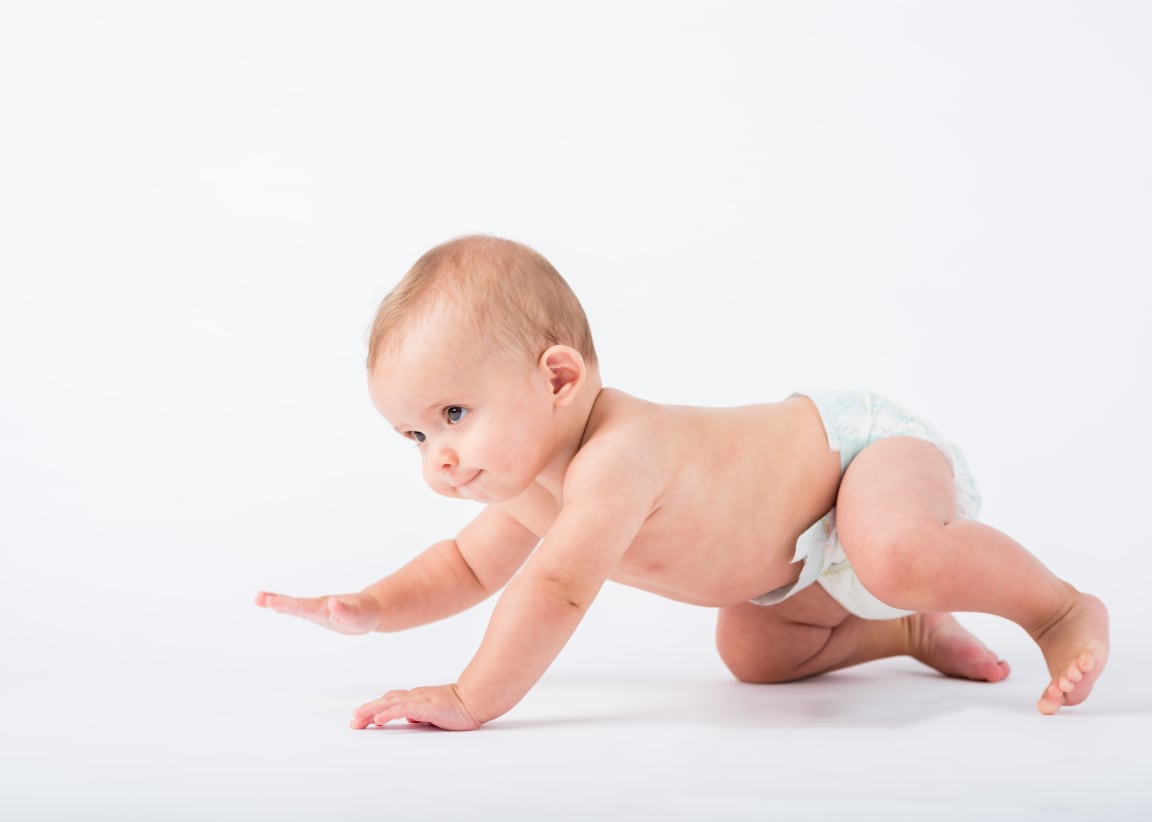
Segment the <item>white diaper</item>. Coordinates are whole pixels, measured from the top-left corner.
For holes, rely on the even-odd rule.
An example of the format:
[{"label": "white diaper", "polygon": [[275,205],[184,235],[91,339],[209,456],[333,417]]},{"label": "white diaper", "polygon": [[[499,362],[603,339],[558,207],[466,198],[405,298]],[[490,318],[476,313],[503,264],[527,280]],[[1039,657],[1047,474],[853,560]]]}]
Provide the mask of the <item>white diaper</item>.
[{"label": "white diaper", "polygon": [[[839,391],[804,393],[816,406],[823,421],[830,449],[841,454],[841,476],[856,455],[871,442],[894,436],[910,436],[933,443],[950,461],[954,474],[957,497],[957,518],[975,519],[980,509],[981,499],[973,477],[961,452],[943,437],[928,423],[881,396],[866,391]],[[838,602],[852,614],[867,619],[891,619],[913,613],[884,604],[863,586],[847,559],[837,535],[835,507],[800,536],[792,561],[805,563],[797,583],[771,591],[750,601],[757,605],[775,605],[816,581]]]}]

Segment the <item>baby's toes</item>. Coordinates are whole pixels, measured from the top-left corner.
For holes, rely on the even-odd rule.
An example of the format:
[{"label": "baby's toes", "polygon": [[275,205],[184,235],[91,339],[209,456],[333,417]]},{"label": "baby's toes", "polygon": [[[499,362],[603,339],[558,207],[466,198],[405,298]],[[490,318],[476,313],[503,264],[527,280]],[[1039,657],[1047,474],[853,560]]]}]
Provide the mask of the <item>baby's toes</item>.
[{"label": "baby's toes", "polygon": [[1047,687],[1041,697],[1037,705],[1040,712],[1049,715],[1056,713],[1065,702],[1065,693],[1062,689],[1059,682],[1053,680]]},{"label": "baby's toes", "polygon": [[1076,683],[1080,682],[1084,675],[1078,666],[1069,666],[1064,675],[1059,682],[1060,690],[1065,693],[1069,693],[1075,689]]}]

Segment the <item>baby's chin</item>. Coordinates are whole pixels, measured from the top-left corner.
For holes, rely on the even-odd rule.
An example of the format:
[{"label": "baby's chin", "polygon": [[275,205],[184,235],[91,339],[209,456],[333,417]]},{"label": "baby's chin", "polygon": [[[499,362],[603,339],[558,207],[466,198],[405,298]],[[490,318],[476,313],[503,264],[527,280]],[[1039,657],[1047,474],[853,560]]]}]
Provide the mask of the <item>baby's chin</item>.
[{"label": "baby's chin", "polygon": [[477,487],[473,482],[460,488],[452,489],[452,495],[457,498],[470,500],[481,503],[488,504],[497,501],[492,499],[481,489]]},{"label": "baby's chin", "polygon": [[487,481],[487,477],[481,477],[459,487],[447,486],[435,489],[440,495],[455,499],[465,499],[488,505],[506,502],[522,494],[525,488],[514,489],[494,487]]},{"label": "baby's chin", "polygon": [[471,500],[488,504],[502,500],[493,499],[491,495],[473,483],[458,487],[448,485],[432,486],[432,490],[439,495],[451,499]]}]

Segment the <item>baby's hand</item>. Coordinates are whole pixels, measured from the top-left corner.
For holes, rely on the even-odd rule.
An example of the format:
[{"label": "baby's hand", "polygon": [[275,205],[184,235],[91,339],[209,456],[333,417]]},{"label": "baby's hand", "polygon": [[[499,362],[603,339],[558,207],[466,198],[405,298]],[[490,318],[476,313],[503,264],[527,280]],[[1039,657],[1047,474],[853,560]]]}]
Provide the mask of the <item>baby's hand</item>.
[{"label": "baby's hand", "polygon": [[378,600],[368,594],[360,593],[335,596],[323,596],[311,598],[299,598],[260,591],[254,599],[258,606],[271,609],[281,613],[305,619],[340,633],[352,635],[368,633],[376,629],[380,622],[380,608]]},{"label": "baby's hand", "polygon": [[410,723],[429,724],[445,730],[475,730],[481,726],[465,706],[454,684],[432,687],[427,687],[406,691],[391,691],[380,698],[361,706],[354,713],[350,727],[362,730],[370,725],[382,726],[394,720],[405,719]]}]

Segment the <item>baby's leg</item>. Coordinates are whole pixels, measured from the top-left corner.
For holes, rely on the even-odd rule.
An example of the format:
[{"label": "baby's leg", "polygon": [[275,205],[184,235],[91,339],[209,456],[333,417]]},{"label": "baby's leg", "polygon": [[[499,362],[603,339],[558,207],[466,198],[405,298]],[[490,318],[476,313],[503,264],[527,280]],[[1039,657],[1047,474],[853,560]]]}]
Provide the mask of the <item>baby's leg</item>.
[{"label": "baby's leg", "polygon": [[985,524],[955,518],[955,489],[950,465],[936,447],[919,439],[895,437],[870,444],[853,460],[843,479],[837,501],[837,527],[844,550],[864,586],[883,601],[895,607],[919,611],[980,611],[1005,617],[1022,626],[1040,645],[1052,677],[1037,706],[1043,713],[1054,713],[1060,706],[1082,703],[1106,662],[1108,650],[1107,612],[1101,602],[1063,582],[1014,540]]},{"label": "baby's leg", "polygon": [[747,603],[720,609],[717,628],[717,644],[720,655],[734,675],[742,681],[756,683],[787,682],[876,659],[907,654],[949,676],[996,682],[1007,676],[1010,669],[947,613],[917,614],[900,619],[877,621],[852,616],[818,585],[812,585],[777,605],[765,607]]}]

